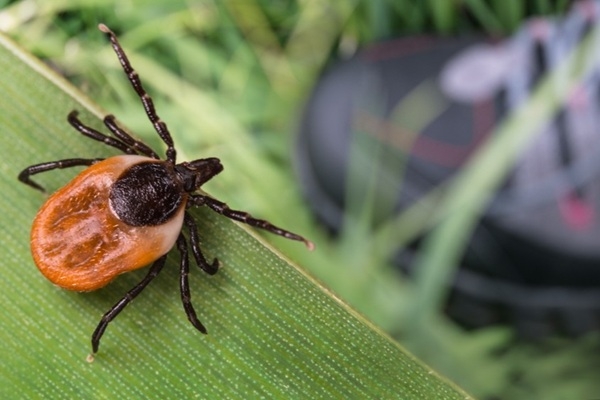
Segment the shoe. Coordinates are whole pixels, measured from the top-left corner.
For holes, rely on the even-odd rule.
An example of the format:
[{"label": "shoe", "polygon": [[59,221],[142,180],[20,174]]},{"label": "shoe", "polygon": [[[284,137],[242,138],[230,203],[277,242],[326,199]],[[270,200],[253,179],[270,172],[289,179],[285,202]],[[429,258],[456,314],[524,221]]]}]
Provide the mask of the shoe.
[{"label": "shoe", "polygon": [[[536,19],[527,22],[513,37],[497,42],[479,37],[454,39],[426,37],[406,38],[371,45],[350,59],[337,63],[322,76],[307,104],[300,126],[296,150],[299,174],[305,194],[317,216],[334,232],[340,230],[346,209],[347,181],[359,189],[354,195],[366,195],[371,187],[375,196],[375,224],[403,210],[453,176],[485,142],[499,121],[528,98],[542,76],[554,69],[569,52],[600,24],[600,1],[578,2],[562,20]],[[475,230],[456,275],[447,308],[449,314],[465,326],[475,328],[501,323],[513,325],[520,336],[534,339],[553,334],[580,335],[598,328],[600,310],[600,64],[573,92],[560,111],[536,136],[524,150]],[[411,273],[413,250],[399,250],[396,262],[406,273]]]}]

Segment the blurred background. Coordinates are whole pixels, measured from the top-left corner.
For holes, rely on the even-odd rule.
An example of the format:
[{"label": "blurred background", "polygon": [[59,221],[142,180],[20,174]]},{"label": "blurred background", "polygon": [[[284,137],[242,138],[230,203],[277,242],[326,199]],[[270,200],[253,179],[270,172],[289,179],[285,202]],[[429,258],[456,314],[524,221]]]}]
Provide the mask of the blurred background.
[{"label": "blurred background", "polygon": [[161,146],[97,24],[102,21],[115,31],[174,136],[181,160],[215,156],[222,160],[226,171],[204,188],[211,194],[313,240],[318,249],[309,255],[302,246],[271,237],[267,239],[418,357],[480,399],[579,399],[600,397],[600,227],[596,219],[600,209],[600,124],[598,67],[600,3],[553,0],[346,0],[331,2],[314,0],[96,1],[92,0],[0,1],[0,30],[53,67],[147,142]]}]

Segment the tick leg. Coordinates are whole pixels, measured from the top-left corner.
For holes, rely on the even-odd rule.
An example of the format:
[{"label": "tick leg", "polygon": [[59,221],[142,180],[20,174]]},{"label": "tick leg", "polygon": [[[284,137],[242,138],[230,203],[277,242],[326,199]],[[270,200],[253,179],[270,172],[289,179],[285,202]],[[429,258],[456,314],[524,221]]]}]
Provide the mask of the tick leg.
[{"label": "tick leg", "polygon": [[167,254],[156,260],[145,277],[120,300],[108,311],[104,315],[92,335],[91,341],[92,345],[93,353],[97,353],[99,346],[101,337],[102,337],[109,323],[134,299],[142,292],[145,288],[160,272],[164,266],[167,256]]},{"label": "tick leg", "polygon": [[198,319],[191,301],[191,296],[189,286],[189,281],[188,277],[189,273],[189,262],[187,244],[184,236],[180,234],[177,241],[177,246],[180,253],[181,260],[180,263],[180,289],[183,306],[188,319],[193,326],[203,334],[207,334],[207,330]]},{"label": "tick leg", "polygon": [[82,134],[87,137],[101,142],[107,145],[115,148],[127,154],[138,154],[135,150],[126,144],[114,138],[107,136],[96,130],[83,124],[77,117],[78,113],[75,109],[68,114],[68,121],[76,130]]},{"label": "tick leg", "polygon": [[195,260],[199,267],[209,275],[213,275],[217,272],[219,267],[219,261],[215,258],[211,264],[208,263],[201,251],[198,232],[196,224],[194,220],[188,212],[185,213],[184,221],[186,225],[190,235],[190,243]]},{"label": "tick leg", "polygon": [[111,43],[114,50],[124,71],[141,101],[148,117],[158,134],[167,146],[166,156],[168,160],[174,163],[176,162],[176,152],[172,138],[166,124],[160,119],[156,112],[153,100],[145,90],[137,73],[131,65],[129,60],[121,46],[115,34],[104,24],[98,24],[99,30],[106,34]]},{"label": "tick leg", "polygon": [[19,174],[18,178],[21,182],[45,193],[45,189],[40,185],[30,179],[30,176],[40,173],[56,169],[61,169],[79,166],[89,166],[103,160],[102,158],[92,159],[81,159],[78,158],[74,159],[67,159],[42,163],[30,166],[26,168]]},{"label": "tick leg", "polygon": [[216,212],[231,219],[242,222],[254,227],[262,229],[285,238],[303,242],[308,248],[310,250],[314,249],[314,244],[310,241],[301,236],[280,228],[265,220],[255,218],[246,212],[237,210],[232,210],[224,203],[208,196],[198,194],[191,196],[190,201],[195,205],[199,206],[204,205]]},{"label": "tick leg", "polygon": [[159,157],[152,149],[142,142],[135,139],[131,136],[125,131],[119,127],[114,116],[115,115],[108,115],[103,119],[104,123],[109,130],[120,140],[125,143],[130,147],[140,153],[147,156],[152,158],[159,159]]}]

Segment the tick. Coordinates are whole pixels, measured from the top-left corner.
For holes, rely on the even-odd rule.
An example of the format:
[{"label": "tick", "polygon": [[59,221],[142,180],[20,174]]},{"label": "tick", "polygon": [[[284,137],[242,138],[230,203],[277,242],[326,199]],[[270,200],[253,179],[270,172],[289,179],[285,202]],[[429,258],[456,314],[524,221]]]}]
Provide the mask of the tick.
[{"label": "tick", "polygon": [[147,275],[109,310],[104,314],[92,335],[91,341],[93,354],[98,351],[101,339],[108,325],[163,269],[169,251],[176,245],[180,255],[180,292],[184,310],[191,324],[202,333],[207,333],[192,306],[188,278],[189,268],[188,241],[182,233],[183,227],[187,229],[191,251],[197,265],[209,275],[215,274],[220,266],[217,258],[208,263],[201,250],[197,225],[188,210],[192,207],[205,206],[224,216],[293,240],[304,242],[310,250],[314,247],[312,243],[301,236],[277,227],[265,220],[255,218],[245,212],[231,209],[224,203],[197,191],[201,186],[223,170],[219,158],[207,158],[177,163],[173,140],[166,124],[158,117],[152,100],[143,87],[140,78],[131,65],[115,34],[103,23],[97,27],[107,36],[127,77],[140,99],[148,118],[166,146],[166,159],[162,159],[147,145],[131,136],[118,125],[113,115],[107,115],[103,121],[112,136],[106,135],[82,123],[74,110],[68,116],[68,121],[80,134],[120,150],[126,154],[103,159],[73,158],[36,164],[26,168],[18,175],[20,181],[44,193],[44,188],[31,179],[32,175],[56,169],[84,166],[88,167],[69,183],[50,196],[34,218],[31,234],[31,250],[35,263],[43,275],[53,283],[63,288],[76,291],[91,291],[104,287],[118,275],[152,264]]}]

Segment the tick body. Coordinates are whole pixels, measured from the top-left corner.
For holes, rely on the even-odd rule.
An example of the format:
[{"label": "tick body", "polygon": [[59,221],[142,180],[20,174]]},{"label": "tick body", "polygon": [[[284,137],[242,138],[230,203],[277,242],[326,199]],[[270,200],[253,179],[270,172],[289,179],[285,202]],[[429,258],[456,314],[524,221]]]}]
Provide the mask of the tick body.
[{"label": "tick body", "polygon": [[[58,286],[74,291],[89,291],[101,288],[122,273],[152,265],[144,279],[132,289],[103,316],[92,336],[92,351],[97,353],[102,336],[109,323],[157,276],[164,266],[167,254],[175,245],[180,253],[180,290],[184,309],[189,320],[199,331],[206,333],[192,305],[188,281],[189,266],[188,242],[197,265],[209,275],[218,271],[218,261],[207,262],[202,253],[195,221],[188,212],[189,207],[205,206],[227,217],[293,240],[302,241],[312,250],[314,244],[298,235],[279,228],[264,220],[254,218],[246,212],[233,210],[224,203],[198,192],[202,185],[224,169],[218,158],[206,158],[177,164],[174,145],[166,125],[157,115],[152,100],[146,92],[113,32],[101,24],[98,28],[107,35],[129,80],[140,99],[150,121],[167,147],[165,160],[161,160],[153,150],[121,129],[111,114],[103,119],[112,136],[106,135],[83,124],[74,111],[69,114],[68,121],[81,134],[123,151],[124,155],[103,159],[85,159],[75,158],[32,165],[20,173],[19,180],[39,190],[45,190],[30,177],[49,170],[82,166],[88,166],[69,183],[49,197],[34,219],[31,234],[31,250],[35,263],[46,278]],[[188,232],[189,240],[182,233],[184,227]]]},{"label": "tick body", "polygon": [[[31,248],[34,260],[41,272],[52,282],[67,289],[79,291],[89,291],[103,287],[119,274],[147,266],[166,253],[174,246],[183,224],[187,195],[178,184],[177,178],[166,163],[135,155],[122,155],[101,161],[88,168],[48,199],[35,218],[31,234]],[[141,180],[141,185],[131,184],[131,180]],[[152,180],[159,173],[162,179]]]}]

